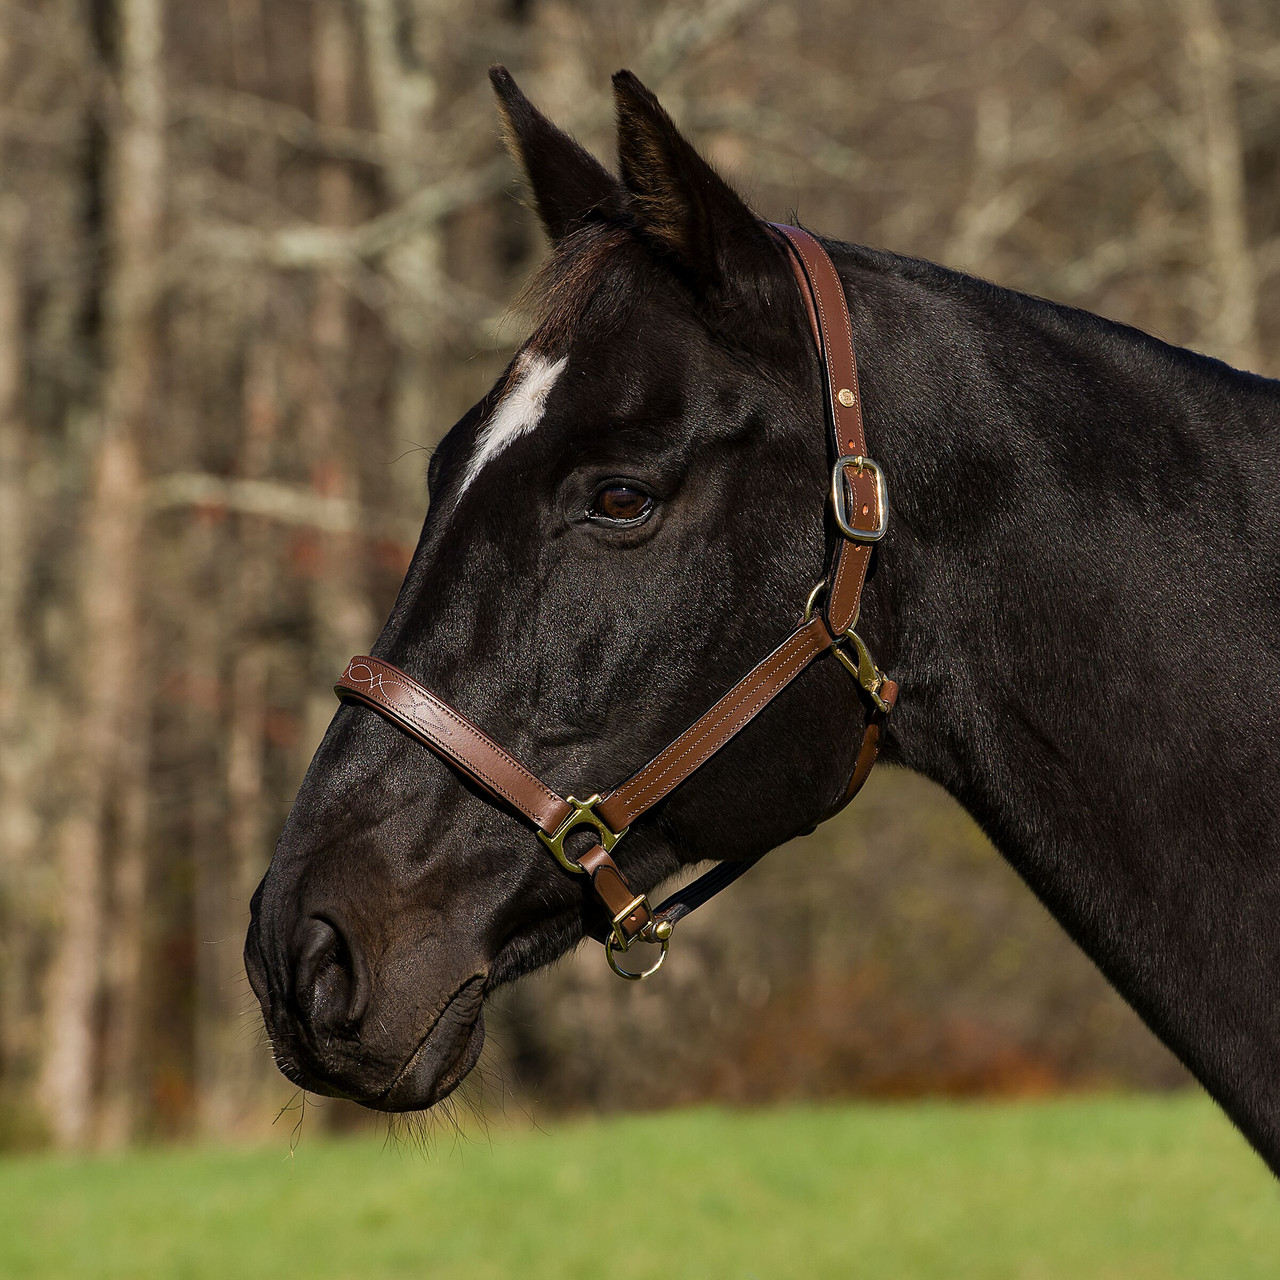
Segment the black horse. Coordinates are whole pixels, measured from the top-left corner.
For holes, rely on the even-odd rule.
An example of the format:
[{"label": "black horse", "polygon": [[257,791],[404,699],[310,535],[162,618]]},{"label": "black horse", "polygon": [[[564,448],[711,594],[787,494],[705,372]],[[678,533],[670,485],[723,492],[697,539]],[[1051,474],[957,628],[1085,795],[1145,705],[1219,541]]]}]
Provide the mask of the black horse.
[{"label": "black horse", "polygon": [[[1280,1152],[1280,386],[1106,320],[890,253],[829,242],[852,311],[870,448],[891,479],[891,528],[876,550],[858,631],[904,691],[884,745],[886,758],[931,777],[956,797],[1114,985],[1193,1071],[1275,1169]],[[829,474],[817,360],[799,291],[776,239],[685,140],[650,93],[628,72],[616,77],[620,179],[544,119],[500,68],[492,74],[510,136],[555,251],[532,289],[540,317],[532,337],[488,395],[449,432],[430,462],[430,509],[399,599],[373,651],[444,695],[562,794],[615,783],[652,756],[790,631],[834,537],[821,505]],[[375,713],[341,707],[315,757],[255,900],[245,959],[283,1072],[301,1085],[389,1111],[426,1107],[446,1095],[477,1061],[484,994],[601,933],[601,909],[578,878],[560,869],[521,821]],[[810,827],[832,808],[849,776],[864,717],[856,688],[836,662],[815,663],[722,752],[637,823],[615,855],[631,883],[645,890],[689,863],[756,856]]]}]

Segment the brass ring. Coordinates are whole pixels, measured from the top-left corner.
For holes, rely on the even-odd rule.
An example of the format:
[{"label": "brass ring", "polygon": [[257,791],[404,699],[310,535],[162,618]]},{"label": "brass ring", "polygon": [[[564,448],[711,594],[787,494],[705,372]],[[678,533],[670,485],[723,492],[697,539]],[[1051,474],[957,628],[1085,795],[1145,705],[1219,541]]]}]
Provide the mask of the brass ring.
[{"label": "brass ring", "polygon": [[827,586],[827,581],[824,577],[816,583],[809,594],[804,609],[803,620],[806,624],[811,620],[816,606]]},{"label": "brass ring", "polygon": [[615,958],[615,953],[623,949],[616,946],[615,938],[610,937],[605,944],[606,956],[609,965],[613,972],[625,980],[638,981],[653,975],[662,967],[667,954],[669,943],[669,938],[663,938],[659,940],[660,952],[656,961],[650,968],[637,972],[628,971],[620,967]]},{"label": "brass ring", "polygon": [[[807,624],[812,619],[817,605],[825,593],[828,583],[826,579],[822,579],[813,587],[807,599],[803,615],[803,622]],[[849,633],[856,627],[860,613],[860,599],[859,602],[859,610],[849,628]],[[835,643],[837,646],[843,637],[836,637]]]}]

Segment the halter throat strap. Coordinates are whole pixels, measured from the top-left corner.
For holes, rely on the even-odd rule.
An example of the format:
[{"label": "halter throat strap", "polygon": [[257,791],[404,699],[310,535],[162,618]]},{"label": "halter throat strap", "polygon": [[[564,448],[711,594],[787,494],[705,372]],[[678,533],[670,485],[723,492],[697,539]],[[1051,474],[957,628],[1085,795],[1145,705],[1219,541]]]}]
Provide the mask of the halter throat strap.
[{"label": "halter throat strap", "polygon": [[[862,744],[846,791],[824,818],[836,813],[857,794],[875,762],[883,729],[897,696],[898,686],[880,673],[855,629],[872,549],[887,528],[888,508],[883,473],[866,454],[852,327],[843,287],[832,261],[818,241],[800,228],[768,223],[786,255],[802,295],[819,357],[826,422],[834,458],[830,504],[838,533],[827,573],[810,595],[802,621],[777,648],[754,667],[693,724],[633,775],[611,790],[583,801],[557,794],[465,716],[400,669],[374,656],[354,657],[335,686],[338,698],[370,707],[458,769],[498,802],[527,818],[550,853],[567,872],[587,875],[612,924],[604,944],[609,965],[624,979],[647,977],[661,966],[674,924],[752,867],[757,859],[722,862],[653,909],[646,894],[635,894],[610,852],[631,826],[744,729],[755,716],[815,660],[832,651],[856,681],[865,710]],[[623,968],[617,959],[639,939],[659,946],[656,962],[639,972]],[[590,848],[577,858],[564,849],[566,838],[583,827],[596,836]]]}]

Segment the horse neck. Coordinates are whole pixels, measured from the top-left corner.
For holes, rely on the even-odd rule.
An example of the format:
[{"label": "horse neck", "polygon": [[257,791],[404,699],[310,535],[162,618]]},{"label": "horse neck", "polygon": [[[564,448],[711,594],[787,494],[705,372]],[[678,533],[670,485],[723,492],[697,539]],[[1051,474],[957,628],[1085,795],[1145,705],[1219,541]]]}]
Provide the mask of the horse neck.
[{"label": "horse neck", "polygon": [[843,262],[856,315],[870,446],[890,475],[894,530],[870,590],[865,625],[888,669],[904,686],[889,755],[951,791],[1106,976],[1213,1093],[1273,1166],[1280,1168],[1280,1002],[1274,998],[1280,942],[1280,798],[1273,767],[1280,750],[1280,591],[1280,501],[1273,478],[1280,463],[1280,387],[1095,318],[935,270],[870,255]]}]

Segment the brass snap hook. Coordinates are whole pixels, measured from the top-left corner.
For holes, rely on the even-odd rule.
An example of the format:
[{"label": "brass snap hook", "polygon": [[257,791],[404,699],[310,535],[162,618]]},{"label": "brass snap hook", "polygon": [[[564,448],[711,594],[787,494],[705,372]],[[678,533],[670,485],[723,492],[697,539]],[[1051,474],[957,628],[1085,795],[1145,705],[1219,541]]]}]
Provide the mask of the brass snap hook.
[{"label": "brass snap hook", "polygon": [[[875,663],[866,644],[851,628],[832,648],[836,657],[864,690],[880,712],[888,714],[891,709],[880,693],[885,678]],[[856,663],[840,646],[847,641],[852,645],[856,654]]]},{"label": "brass snap hook", "polygon": [[[866,644],[854,630],[859,620],[856,614],[849,628],[833,642],[832,650],[836,657],[869,696],[878,710],[886,714],[892,709],[879,693],[885,678],[875,663]],[[806,602],[803,619],[806,623],[810,621],[827,588],[827,583],[824,578],[814,586]],[[856,655],[856,662],[842,647],[846,642],[852,646]]]}]

